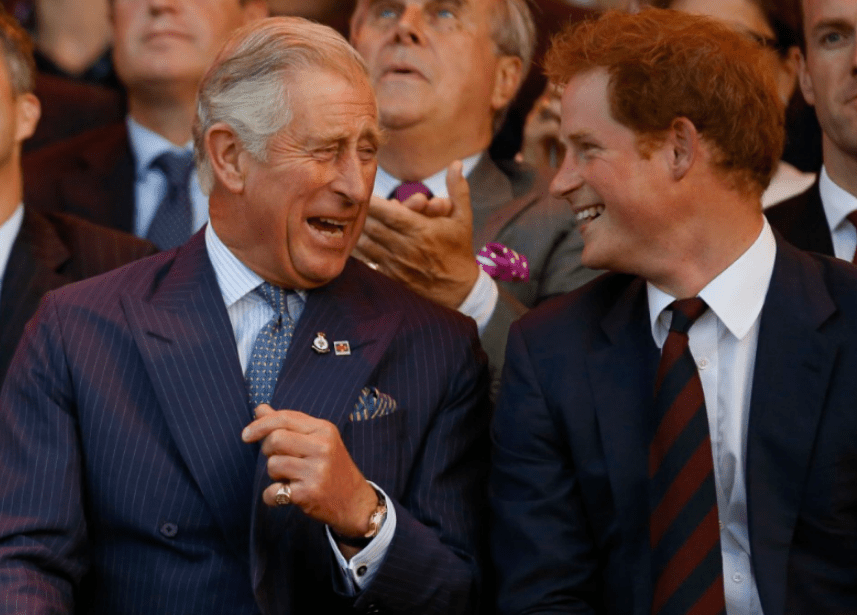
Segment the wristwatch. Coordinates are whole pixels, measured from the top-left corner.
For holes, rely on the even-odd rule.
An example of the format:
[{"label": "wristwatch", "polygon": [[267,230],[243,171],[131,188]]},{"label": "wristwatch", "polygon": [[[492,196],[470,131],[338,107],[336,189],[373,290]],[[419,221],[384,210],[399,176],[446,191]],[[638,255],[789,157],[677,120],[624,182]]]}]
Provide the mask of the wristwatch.
[{"label": "wristwatch", "polygon": [[383,493],[378,489],[373,487],[378,498],[376,507],[371,514],[369,518],[369,530],[361,537],[351,537],[343,536],[335,532],[331,528],[331,533],[337,542],[352,547],[362,549],[366,547],[379,533],[386,519],[388,510],[386,500]]}]

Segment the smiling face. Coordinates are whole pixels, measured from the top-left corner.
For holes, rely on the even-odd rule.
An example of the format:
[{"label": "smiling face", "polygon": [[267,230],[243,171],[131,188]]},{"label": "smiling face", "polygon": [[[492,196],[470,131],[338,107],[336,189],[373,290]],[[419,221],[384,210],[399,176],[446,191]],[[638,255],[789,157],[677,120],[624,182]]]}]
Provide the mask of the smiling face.
[{"label": "smiling face", "polygon": [[340,274],[362,230],[376,170],[376,154],[379,139],[375,99],[366,77],[357,75],[350,79],[329,71],[302,71],[289,77],[288,88],[292,121],[269,141],[266,161],[258,161],[245,151],[240,156],[244,181],[238,200],[227,207],[212,210],[212,223],[219,236],[238,258],[267,281],[288,288],[312,288],[325,284]]},{"label": "smiling face", "polygon": [[194,90],[221,46],[231,32],[251,18],[264,15],[264,4],[258,0],[252,0],[242,3],[237,0],[113,0],[112,11],[114,34],[114,60],[117,72],[132,95],[136,92],[173,84],[181,84]]},{"label": "smiling face", "polygon": [[491,23],[494,0],[360,0],[352,24],[352,42],[367,62],[379,104],[382,126],[396,131],[420,124],[432,127],[438,134],[455,135],[460,138],[475,132],[484,140],[490,140],[492,116],[509,102],[505,91],[499,92],[500,60],[491,37]]},{"label": "smiling face", "polygon": [[806,57],[801,66],[801,88],[808,103],[814,105],[823,133],[825,165],[841,167],[844,161],[857,159],[857,4],[851,0],[803,0],[806,43]]},{"label": "smiling face", "polygon": [[577,215],[579,227],[585,243],[581,261],[587,267],[638,274],[650,279],[653,265],[668,248],[673,227],[681,223],[681,213],[668,205],[670,199],[661,199],[668,193],[671,182],[669,169],[660,151],[666,146],[654,146],[648,159],[640,154],[636,133],[613,119],[608,99],[608,73],[601,68],[574,76],[564,89],[561,101],[561,135],[567,146],[565,158],[551,185],[552,195],[567,200]]}]

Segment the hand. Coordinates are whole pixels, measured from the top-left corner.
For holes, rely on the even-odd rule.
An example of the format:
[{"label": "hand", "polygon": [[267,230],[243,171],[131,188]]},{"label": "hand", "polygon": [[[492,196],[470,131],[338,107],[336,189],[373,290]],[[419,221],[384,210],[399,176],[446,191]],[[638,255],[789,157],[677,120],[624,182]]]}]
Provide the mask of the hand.
[{"label": "hand", "polygon": [[522,148],[519,155],[522,160],[536,167],[545,168],[557,168],[564,154],[564,149],[560,137],[561,99],[561,89],[549,83],[544,93],[536,102],[527,117],[524,128]]},{"label": "hand", "polygon": [[461,161],[456,161],[449,167],[446,180],[450,199],[409,198],[405,203],[372,197],[365,226],[357,245],[358,257],[378,265],[378,270],[403,283],[422,296],[456,310],[470,293],[479,275],[479,268],[472,250],[472,214],[468,184],[462,173]]},{"label": "hand", "polygon": [[327,421],[293,410],[274,410],[267,404],[261,404],[255,409],[256,419],[242,431],[243,442],[262,442],[261,450],[268,458],[268,474],[274,482],[263,492],[263,500],[269,506],[276,506],[275,493],[286,481],[290,484],[291,502],[312,518],[329,525],[333,531],[343,536],[356,537],[363,536],[369,529],[369,520],[378,503],[377,494],[355,465],[344,445],[336,426]]}]

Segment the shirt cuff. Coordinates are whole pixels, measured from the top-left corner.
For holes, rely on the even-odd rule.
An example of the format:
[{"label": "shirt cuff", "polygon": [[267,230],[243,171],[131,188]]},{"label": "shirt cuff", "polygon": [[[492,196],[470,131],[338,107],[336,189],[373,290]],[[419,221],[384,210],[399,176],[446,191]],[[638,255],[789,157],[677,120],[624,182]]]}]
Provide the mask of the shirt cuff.
[{"label": "shirt cuff", "polygon": [[366,481],[383,494],[387,504],[387,516],[378,534],[367,546],[352,557],[350,561],[346,561],[331,533],[329,526],[325,526],[326,532],[344,580],[347,594],[352,596],[363,590],[373,579],[384,559],[395,532],[396,520],[395,507],[386,493],[371,481]]},{"label": "shirt cuff", "polygon": [[498,301],[499,294],[496,282],[480,267],[479,277],[468,295],[458,309],[461,313],[474,319],[477,325],[480,336],[491,317]]}]

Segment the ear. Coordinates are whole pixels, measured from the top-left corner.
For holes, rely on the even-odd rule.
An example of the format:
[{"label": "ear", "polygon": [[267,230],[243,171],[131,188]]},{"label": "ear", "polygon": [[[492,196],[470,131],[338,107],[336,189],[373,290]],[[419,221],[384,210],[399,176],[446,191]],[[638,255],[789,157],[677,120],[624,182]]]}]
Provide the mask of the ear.
[{"label": "ear", "polygon": [[793,94],[797,83],[801,54],[799,47],[793,46],[788,48],[785,56],[778,59],[777,83],[779,96],[785,106],[787,105]]},{"label": "ear", "polygon": [[16,109],[16,122],[15,139],[18,144],[31,136],[34,132],[41,115],[41,109],[39,100],[33,93],[25,93],[17,96],[15,101]]},{"label": "ear", "polygon": [[522,60],[516,56],[503,55],[505,56],[499,56],[495,70],[495,78],[491,101],[492,109],[496,112],[504,108],[509,104],[516,94],[521,83],[522,77]]},{"label": "ear", "polygon": [[266,0],[246,0],[243,4],[242,9],[244,22],[245,24],[256,20],[265,18],[269,16],[268,4]]},{"label": "ear", "polygon": [[215,184],[219,184],[230,193],[240,194],[244,191],[247,168],[246,163],[247,157],[241,154],[247,154],[232,127],[225,123],[219,122],[210,127],[206,133],[204,140],[204,145],[214,174]]},{"label": "ear", "polygon": [[700,139],[698,131],[690,120],[684,117],[674,119],[670,128],[664,145],[667,153],[669,169],[674,179],[678,181],[684,178],[692,168],[699,155]]},{"label": "ear", "polygon": [[800,87],[804,98],[807,104],[814,106],[815,102],[814,90],[811,76],[808,70],[806,58],[804,54],[800,52],[799,57],[799,67],[798,74]]}]

